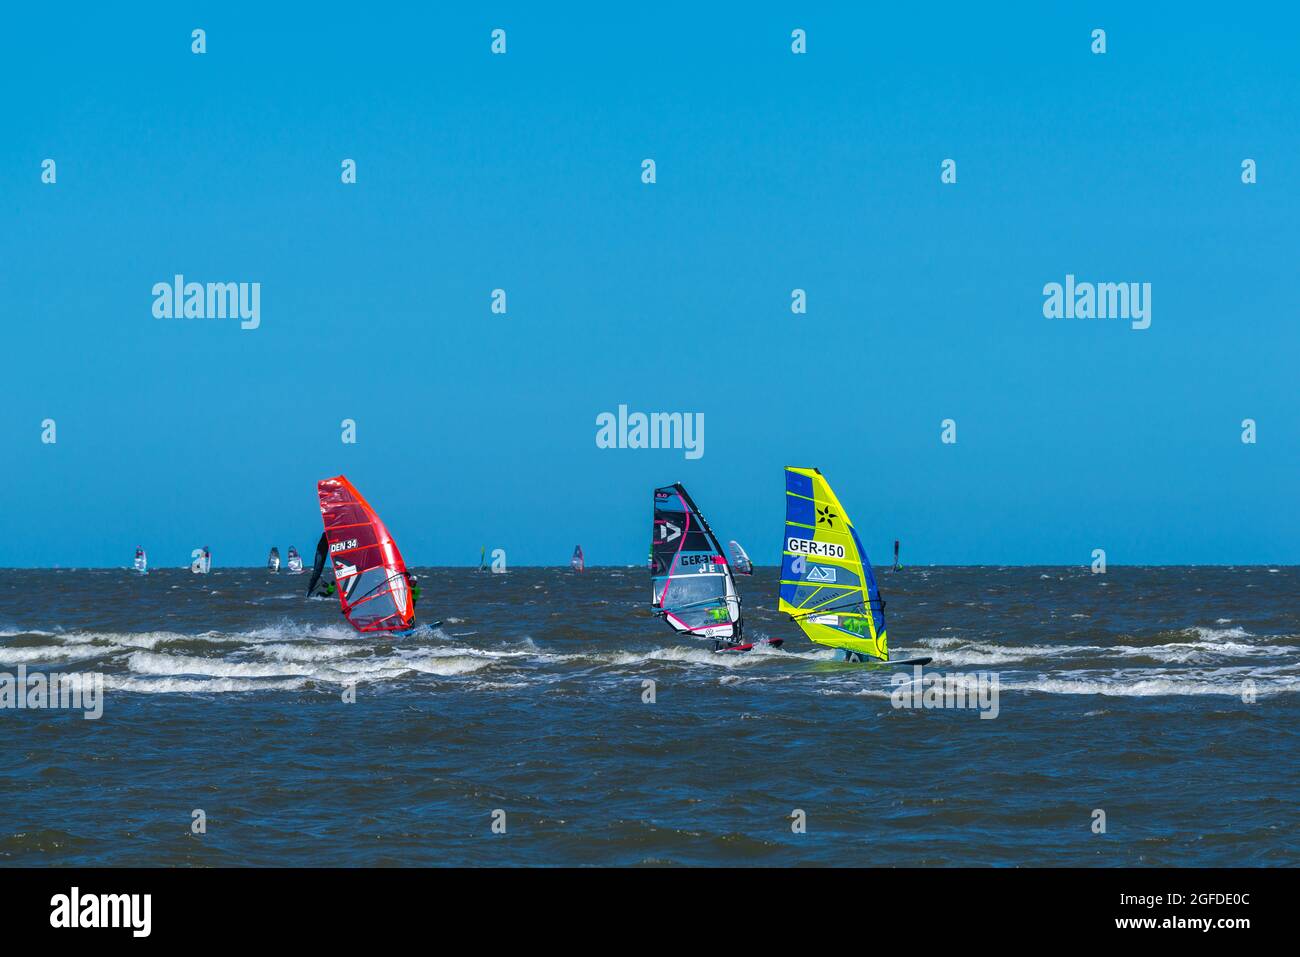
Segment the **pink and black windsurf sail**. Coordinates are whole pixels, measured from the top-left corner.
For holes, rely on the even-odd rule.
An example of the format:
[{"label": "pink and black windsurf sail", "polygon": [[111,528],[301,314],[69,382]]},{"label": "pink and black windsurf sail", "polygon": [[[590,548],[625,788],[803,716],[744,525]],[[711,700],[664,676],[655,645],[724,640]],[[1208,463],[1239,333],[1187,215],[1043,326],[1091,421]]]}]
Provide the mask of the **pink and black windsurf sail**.
[{"label": "pink and black windsurf sail", "polygon": [[674,630],[702,638],[733,639],[739,637],[742,628],[740,602],[725,554],[701,513],[682,485],[655,488],[651,548],[652,610],[666,620]]},{"label": "pink and black windsurf sail", "polygon": [[352,625],[360,632],[391,632],[407,630],[415,624],[414,606],[404,562],[395,542],[381,519],[345,476],[318,481],[318,492],[325,535],[342,611]]}]

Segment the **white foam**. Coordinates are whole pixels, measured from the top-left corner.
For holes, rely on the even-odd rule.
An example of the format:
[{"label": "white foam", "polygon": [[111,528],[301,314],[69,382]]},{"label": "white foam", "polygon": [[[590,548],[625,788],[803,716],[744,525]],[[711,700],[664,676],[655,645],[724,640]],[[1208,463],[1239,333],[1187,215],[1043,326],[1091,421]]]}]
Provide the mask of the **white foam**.
[{"label": "white foam", "polygon": [[620,652],[572,657],[585,657],[605,664],[618,666],[644,664],[652,662],[688,663],[727,668],[751,666],[767,659],[822,661],[834,658],[834,651],[788,652],[765,645],[758,645],[749,652],[737,653],[718,653],[709,648],[695,648],[679,646],[664,646],[645,652]]},{"label": "white foam", "polygon": [[105,677],[104,687],[110,691],[149,693],[221,693],[278,690],[299,690],[307,684],[306,678],[277,681],[260,681],[243,679],[221,678],[212,679],[170,678],[150,679],[111,675]]},{"label": "white foam", "polygon": [[297,663],[230,662],[223,659],[188,656],[175,656],[144,651],[132,653],[128,659],[128,669],[139,674],[164,676],[199,675],[218,677],[262,677],[309,676],[315,673],[316,669],[308,665]]},{"label": "white foam", "polygon": [[516,659],[539,657],[536,653],[475,648],[468,646],[435,646],[431,647],[409,647],[396,648],[392,651],[395,657],[406,660],[430,657],[474,657],[493,660]]},{"label": "white foam", "polygon": [[1202,663],[1237,657],[1279,657],[1295,654],[1294,646],[1228,640],[1255,637],[1242,628],[1219,629],[1199,627],[1184,632],[1192,640],[1163,642],[1149,645],[1029,645],[999,644],[948,637],[920,639],[920,644],[934,650],[945,665],[1003,665],[1031,659],[1064,659],[1084,657],[1122,658],[1143,657],[1170,663]]},{"label": "white foam", "polygon": [[[1220,641],[1224,639],[1253,637],[1249,632],[1239,626],[1227,629],[1221,629],[1197,627],[1190,630],[1191,633],[1204,640],[1216,640]],[[1219,623],[1228,623],[1221,619]]]},{"label": "white foam", "polygon": [[1058,646],[1034,645],[1002,645],[983,642],[973,642],[955,638],[937,638],[933,639],[922,639],[919,643],[942,657],[942,665],[998,665],[1033,659],[1077,656],[1106,652],[1099,646],[1062,645]]},{"label": "white foam", "polygon": [[236,633],[238,638],[253,642],[282,642],[289,640],[313,639],[355,643],[361,636],[349,625],[340,622],[323,625],[314,623],[306,624],[284,619],[277,623],[250,631]]},{"label": "white foam", "polygon": [[73,632],[59,637],[67,646],[106,646],[109,650],[155,649],[164,644],[201,642],[214,645],[245,645],[252,639],[249,635],[229,634],[213,631],[196,634],[187,634],[163,631],[140,633],[92,632]]},{"label": "white foam", "polygon": [[404,663],[411,668],[422,673],[445,677],[450,677],[474,672],[490,666],[493,661],[467,655],[463,656],[429,656],[422,658],[407,658]]},{"label": "white foam", "polygon": [[888,700],[891,696],[892,691],[879,688],[870,687],[852,690],[832,688],[818,688],[818,693],[824,696],[841,696],[864,697]]},{"label": "white foam", "polygon": [[301,662],[330,660],[342,657],[356,650],[355,648],[340,647],[336,645],[278,643],[258,646],[256,653],[276,660]]},{"label": "white foam", "polygon": [[84,648],[72,648],[65,646],[29,646],[25,647],[0,648],[0,666],[10,666],[25,665],[31,667],[40,663],[83,659],[97,656],[95,652]]},{"label": "white foam", "polygon": [[[1189,677],[1152,677],[1129,679],[1106,677],[1095,679],[1072,679],[1041,677],[1026,681],[1000,681],[1000,691],[1025,691],[1054,694],[1079,695],[1096,695],[1122,697],[1187,696],[1215,695],[1241,698],[1243,693],[1243,680],[1227,681],[1207,681]],[[1300,690],[1300,680],[1292,679],[1254,680],[1256,695],[1260,697],[1282,693],[1293,693]]]},{"label": "white foam", "polygon": [[[1207,676],[1170,677],[1150,675],[1145,677],[1127,676],[1100,676],[1089,678],[1060,678],[1045,676],[1020,681],[1003,678],[999,681],[999,693],[1016,692],[1079,696],[1090,695],[1112,697],[1215,696],[1242,699],[1244,676],[1238,676],[1233,680],[1206,680]],[[1300,692],[1300,678],[1292,676],[1272,679],[1252,678],[1257,697]],[[857,696],[887,699],[892,695],[893,687],[873,686],[852,690],[832,686],[819,688],[817,693],[829,696]],[[1088,711],[1085,716],[1105,715],[1105,710]]]}]

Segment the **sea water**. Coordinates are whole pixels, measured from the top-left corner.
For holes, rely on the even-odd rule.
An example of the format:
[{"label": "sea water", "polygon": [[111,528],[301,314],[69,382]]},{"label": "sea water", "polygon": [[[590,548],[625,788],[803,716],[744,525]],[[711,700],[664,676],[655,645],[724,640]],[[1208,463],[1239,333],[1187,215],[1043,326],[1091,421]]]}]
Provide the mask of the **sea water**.
[{"label": "sea water", "polygon": [[0,671],[102,674],[102,716],[61,708],[2,709],[4,761],[0,763],[0,863],[35,865],[711,864],[716,865],[1298,865],[1300,857],[1300,572],[1295,568],[1112,568],[1101,576],[1082,568],[914,568],[880,575],[894,657],[933,656],[925,674],[997,676],[995,718],[977,708],[897,707],[894,671],[837,662],[776,612],[774,569],[740,580],[748,637],[784,637],[784,647],[730,655],[674,634],[648,611],[649,581],[644,569],[514,569],[503,575],[421,568],[421,618],[441,621],[397,640],[356,634],[331,599],[304,599],[299,581],[261,569],[168,570],[11,570],[0,573]]}]

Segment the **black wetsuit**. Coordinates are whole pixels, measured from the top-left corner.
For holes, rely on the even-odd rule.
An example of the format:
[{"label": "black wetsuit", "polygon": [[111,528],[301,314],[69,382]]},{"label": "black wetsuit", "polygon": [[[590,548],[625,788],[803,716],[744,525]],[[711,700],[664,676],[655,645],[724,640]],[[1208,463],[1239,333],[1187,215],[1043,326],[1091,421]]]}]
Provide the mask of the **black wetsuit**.
[{"label": "black wetsuit", "polygon": [[312,575],[307,590],[307,596],[311,597],[315,591],[321,577],[328,554],[328,542],[326,536],[323,532],[317,546]]}]

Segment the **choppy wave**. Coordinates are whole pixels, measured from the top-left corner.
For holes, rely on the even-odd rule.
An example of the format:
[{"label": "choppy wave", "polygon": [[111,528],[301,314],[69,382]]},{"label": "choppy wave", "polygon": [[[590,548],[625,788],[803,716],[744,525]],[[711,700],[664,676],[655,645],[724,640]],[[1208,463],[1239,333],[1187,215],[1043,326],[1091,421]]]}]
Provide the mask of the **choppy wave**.
[{"label": "choppy wave", "polygon": [[[1,607],[0,668],[93,669],[107,674],[116,690],[209,694],[299,690],[355,682],[427,685],[440,691],[510,692],[541,683],[619,681],[649,675],[759,693],[779,686],[790,693],[857,693],[863,684],[881,684],[880,671],[833,664],[833,651],[810,644],[757,593],[747,607],[751,635],[787,637],[783,648],[761,645],[744,654],[716,654],[708,643],[681,638],[637,614],[642,579],[600,586],[589,580],[492,579],[480,602],[441,608],[443,626],[421,625],[402,639],[358,634],[337,616],[337,604],[306,602],[286,614],[286,603],[302,597],[269,583],[241,589],[237,570],[217,593],[164,575],[131,582],[136,595],[154,590],[158,614],[136,609],[136,622],[96,628],[86,620],[37,628]],[[1135,591],[1097,606],[1094,576],[1069,570],[1002,571],[1022,578],[1017,605],[1007,603],[981,585],[964,593],[937,585],[951,572],[926,570],[894,581],[921,593],[894,599],[923,623],[891,627],[895,656],[930,655],[942,671],[996,670],[1005,691],[1062,695],[1236,695],[1246,677],[1258,681],[1260,695],[1293,691],[1300,668],[1300,628],[1258,628],[1250,611],[1264,599],[1246,596],[1230,606],[1220,596],[1198,624],[1161,628],[1158,608],[1202,607],[1212,599],[1204,570],[1157,572],[1128,584],[1121,573],[1105,584]],[[577,605],[589,614],[560,629],[555,611],[576,587],[589,590]],[[1130,614],[1154,610],[1127,628],[1106,625],[1118,607]],[[1040,574],[1052,580],[1050,600],[1038,595]],[[969,628],[971,607],[981,608],[978,632]],[[216,625],[224,616],[240,620],[236,627]],[[463,589],[481,588],[487,579],[473,578]],[[119,588],[110,574],[103,587]],[[214,627],[192,627],[207,618]],[[1286,590],[1289,578],[1271,587]]]},{"label": "choppy wave", "polygon": [[[345,626],[274,622],[241,633],[77,632],[41,636],[41,644],[0,645],[0,666],[65,668],[86,661],[109,675],[108,688],[127,692],[208,694],[298,690],[308,686],[464,677],[491,670],[495,678],[473,684],[477,692],[510,691],[533,683],[583,675],[593,680],[667,670],[702,677],[721,674],[723,685],[761,686],[774,680],[805,679],[814,691],[830,694],[888,695],[880,688],[846,690],[837,686],[846,679],[871,681],[881,674],[846,666],[817,670],[833,661],[833,651],[808,645],[790,650],[761,645],[745,654],[717,654],[705,643],[642,644],[638,647],[549,648],[528,636],[513,643],[448,635],[436,628],[403,640],[360,638]],[[1240,627],[1198,627],[1174,634],[1158,635],[1144,643],[1007,643],[950,636],[921,639],[913,649],[894,649],[900,658],[926,652],[935,658],[930,670],[997,670],[1003,692],[1140,697],[1175,695],[1240,695],[1246,679],[1256,682],[1258,696],[1295,692],[1300,685],[1300,662],[1294,637],[1261,638]]]},{"label": "choppy wave", "polygon": [[307,686],[308,682],[305,678],[264,682],[245,679],[223,678],[204,679],[188,678],[142,678],[118,676],[105,677],[104,686],[107,691],[117,691],[147,694],[215,694],[239,692],[298,691]]}]

